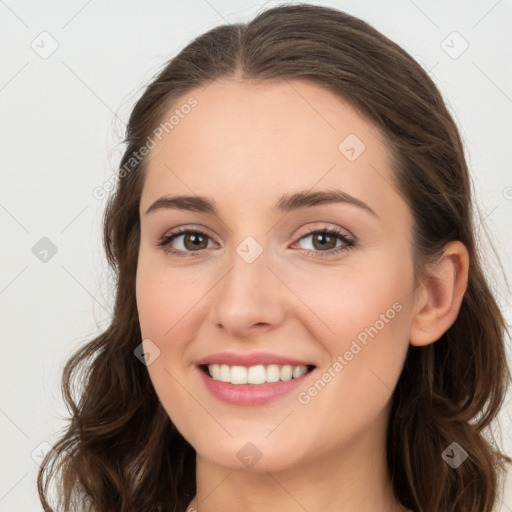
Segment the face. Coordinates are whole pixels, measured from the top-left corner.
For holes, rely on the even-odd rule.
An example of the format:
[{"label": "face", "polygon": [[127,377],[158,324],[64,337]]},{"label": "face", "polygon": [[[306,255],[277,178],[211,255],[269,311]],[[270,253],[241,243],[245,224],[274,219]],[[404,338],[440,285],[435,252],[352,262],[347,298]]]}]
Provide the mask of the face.
[{"label": "face", "polygon": [[177,428],[203,459],[226,468],[259,471],[274,471],[322,461],[355,459],[383,446],[391,396],[405,360],[414,303],[411,240],[412,218],[407,204],[393,186],[389,151],[378,129],[336,96],[317,85],[301,81],[257,84],[237,80],[217,82],[187,94],[173,107],[173,111],[193,96],[197,103],[150,152],[140,206],[141,234],[136,286],[138,312],[145,351],[151,354],[147,369],[159,399]]}]

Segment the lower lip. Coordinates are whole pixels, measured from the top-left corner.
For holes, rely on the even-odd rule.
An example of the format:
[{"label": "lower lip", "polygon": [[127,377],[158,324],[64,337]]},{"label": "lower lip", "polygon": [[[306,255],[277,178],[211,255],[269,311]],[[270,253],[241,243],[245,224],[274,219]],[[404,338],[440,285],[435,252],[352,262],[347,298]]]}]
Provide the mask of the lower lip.
[{"label": "lower lip", "polygon": [[314,369],[298,378],[293,378],[287,381],[280,381],[273,383],[255,384],[244,384],[236,385],[216,380],[207,375],[201,368],[197,368],[206,387],[217,399],[229,404],[247,406],[252,406],[263,405],[271,401],[288,394],[304,383],[304,379],[314,372]]}]

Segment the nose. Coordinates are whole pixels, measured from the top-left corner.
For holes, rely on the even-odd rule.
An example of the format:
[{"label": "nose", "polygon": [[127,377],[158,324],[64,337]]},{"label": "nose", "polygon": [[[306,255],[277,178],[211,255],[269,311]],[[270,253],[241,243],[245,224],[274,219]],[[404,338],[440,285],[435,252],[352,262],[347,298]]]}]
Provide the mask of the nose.
[{"label": "nose", "polygon": [[279,270],[266,250],[264,250],[254,261],[246,260],[234,250],[229,259],[229,269],[214,288],[212,298],[212,306],[210,310],[210,322],[219,329],[223,329],[228,336],[239,338],[248,338],[266,330],[275,329],[284,322],[288,309],[287,303],[292,295],[279,275]]}]

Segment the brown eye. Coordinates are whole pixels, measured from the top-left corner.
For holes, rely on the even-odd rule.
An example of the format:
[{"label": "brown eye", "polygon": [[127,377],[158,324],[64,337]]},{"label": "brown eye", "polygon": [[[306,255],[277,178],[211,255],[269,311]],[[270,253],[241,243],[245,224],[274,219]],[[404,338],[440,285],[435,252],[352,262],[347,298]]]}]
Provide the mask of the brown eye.
[{"label": "brown eye", "polygon": [[331,249],[335,247],[337,242],[336,237],[330,235],[325,233],[320,233],[312,235],[313,246],[317,249],[321,250],[322,249]]},{"label": "brown eye", "polygon": [[180,256],[195,255],[201,254],[201,251],[208,248],[208,242],[211,238],[205,233],[198,230],[191,230],[181,229],[163,236],[157,245],[163,248],[164,252]]},{"label": "brown eye", "polygon": [[311,240],[310,247],[301,247],[306,250],[306,255],[320,258],[326,258],[337,255],[342,252],[350,249],[356,247],[356,241],[342,231],[335,228],[329,228],[325,225],[324,229],[311,230],[301,237],[297,244],[300,244],[300,242],[309,238]]},{"label": "brown eye", "polygon": [[[311,230],[300,238],[299,242],[308,238],[312,239],[311,240],[312,249],[303,247],[306,251],[306,255],[320,258],[332,256],[352,248],[356,246],[356,242],[349,236],[340,230],[326,227],[323,229]],[[204,250],[208,248],[208,242],[212,240],[206,233],[196,229],[179,229],[174,232],[163,236],[157,246],[162,246],[164,252],[173,255],[181,257],[194,256],[202,256]]]},{"label": "brown eye", "polygon": [[201,234],[193,232],[188,234],[180,235],[184,237],[184,245],[187,250],[202,249],[206,248],[207,244],[207,237]]}]

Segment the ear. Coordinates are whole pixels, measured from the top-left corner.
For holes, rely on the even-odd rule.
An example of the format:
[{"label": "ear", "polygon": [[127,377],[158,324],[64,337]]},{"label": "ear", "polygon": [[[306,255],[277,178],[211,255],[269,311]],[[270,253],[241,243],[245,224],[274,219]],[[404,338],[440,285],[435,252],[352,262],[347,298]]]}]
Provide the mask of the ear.
[{"label": "ear", "polygon": [[469,256],[467,249],[461,241],[452,241],[445,245],[442,259],[433,267],[426,280],[417,290],[417,297],[409,337],[411,344],[417,346],[425,346],[438,340],[451,326],[456,320],[468,282]]}]

